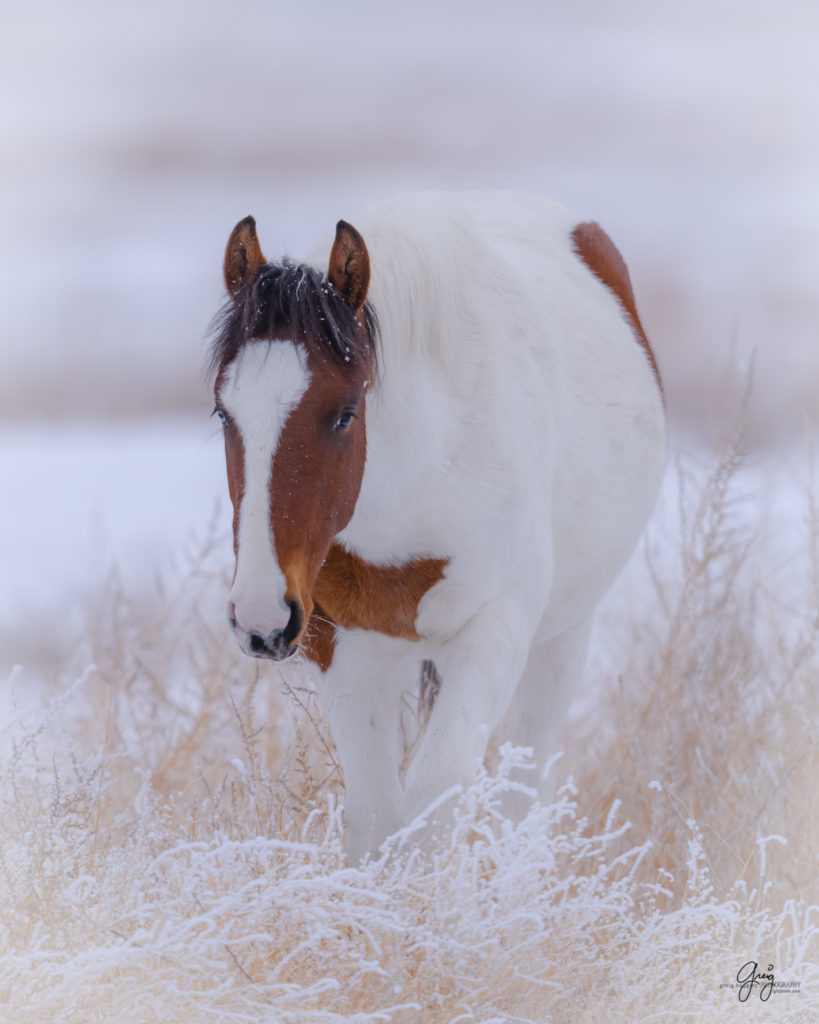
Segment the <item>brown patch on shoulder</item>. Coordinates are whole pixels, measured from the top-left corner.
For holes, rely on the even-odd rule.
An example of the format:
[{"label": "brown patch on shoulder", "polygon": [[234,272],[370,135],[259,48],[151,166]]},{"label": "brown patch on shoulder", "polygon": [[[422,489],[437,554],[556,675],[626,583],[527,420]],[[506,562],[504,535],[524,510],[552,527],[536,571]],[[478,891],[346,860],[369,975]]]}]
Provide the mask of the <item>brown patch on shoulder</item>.
[{"label": "brown patch on shoulder", "polygon": [[341,627],[371,630],[393,637],[414,640],[420,639],[414,625],[421,599],[442,578],[449,559],[418,559],[397,567],[380,567],[368,563],[334,542],[318,575],[313,594],[315,600],[331,620]]},{"label": "brown patch on shoulder", "polygon": [[393,637],[413,640],[421,639],[415,628],[419,605],[424,595],[443,577],[449,559],[418,559],[397,567],[379,567],[366,562],[334,542],[319,572],[313,592],[314,607],[302,640],[302,648],[306,656],[326,672],[334,657],[337,627],[367,629]]},{"label": "brown patch on shoulder", "polygon": [[662,395],[662,383],[654,354],[639,318],[627,266],[615,244],[601,227],[594,222],[585,222],[576,226],[572,233],[577,253],[592,273],[614,293],[631,320],[637,340],[644,348],[657,380]]}]

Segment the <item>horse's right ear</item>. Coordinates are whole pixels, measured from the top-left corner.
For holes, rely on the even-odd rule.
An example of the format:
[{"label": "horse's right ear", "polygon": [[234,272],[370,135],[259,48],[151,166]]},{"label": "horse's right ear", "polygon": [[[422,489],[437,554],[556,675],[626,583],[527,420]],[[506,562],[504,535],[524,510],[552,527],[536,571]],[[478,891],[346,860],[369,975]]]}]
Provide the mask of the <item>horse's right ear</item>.
[{"label": "horse's right ear", "polygon": [[224,260],[224,276],[226,288],[231,295],[235,295],[246,282],[253,279],[261,266],[266,262],[257,237],[255,220],[251,215],[238,222],[233,230],[227,244]]},{"label": "horse's right ear", "polygon": [[340,219],[337,225],[335,239],[330,256],[328,272],[328,279],[335,289],[343,295],[355,313],[359,313],[365,302],[370,280],[370,262],[366,245],[361,235],[353,226]]}]

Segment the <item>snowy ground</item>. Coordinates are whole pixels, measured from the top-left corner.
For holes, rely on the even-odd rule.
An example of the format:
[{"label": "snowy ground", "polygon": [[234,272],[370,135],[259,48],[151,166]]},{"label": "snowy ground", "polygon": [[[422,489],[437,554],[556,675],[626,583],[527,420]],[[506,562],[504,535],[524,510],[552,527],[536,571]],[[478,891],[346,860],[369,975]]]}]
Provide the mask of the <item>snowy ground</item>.
[{"label": "snowy ground", "polygon": [[50,664],[72,636],[87,626],[88,596],[99,591],[113,570],[118,573],[123,589],[132,594],[149,594],[158,577],[201,543],[211,530],[222,538],[225,562],[231,556],[229,502],[226,491],[222,438],[204,413],[201,417],[168,415],[135,421],[70,420],[57,423],[8,423],[0,428],[0,475],[4,488],[3,514],[0,520],[0,564],[4,568],[0,590],[0,677],[5,678],[13,664]]}]

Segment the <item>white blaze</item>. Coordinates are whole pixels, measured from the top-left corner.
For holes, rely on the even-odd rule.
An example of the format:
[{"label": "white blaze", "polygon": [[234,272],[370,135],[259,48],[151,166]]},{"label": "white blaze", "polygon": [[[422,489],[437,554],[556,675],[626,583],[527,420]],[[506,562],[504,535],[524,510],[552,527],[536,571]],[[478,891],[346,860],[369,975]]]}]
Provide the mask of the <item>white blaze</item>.
[{"label": "white blaze", "polygon": [[256,630],[266,637],[272,630],[285,628],[289,620],[290,610],[285,601],[286,581],[277,561],[270,514],[270,484],[273,462],[283,427],[290,413],[299,403],[309,385],[306,350],[297,343],[285,341],[255,341],[248,344],[225,372],[219,394],[220,403],[240,431],[244,447],[244,488],[239,510],[236,576],[228,600],[233,603],[238,627],[243,631]]}]

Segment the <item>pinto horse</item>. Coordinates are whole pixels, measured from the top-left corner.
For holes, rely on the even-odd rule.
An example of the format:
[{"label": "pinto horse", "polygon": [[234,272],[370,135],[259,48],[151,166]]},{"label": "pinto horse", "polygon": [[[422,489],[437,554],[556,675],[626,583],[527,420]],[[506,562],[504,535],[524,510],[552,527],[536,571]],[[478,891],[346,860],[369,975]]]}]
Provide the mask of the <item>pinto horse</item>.
[{"label": "pinto horse", "polygon": [[[338,222],[326,272],[322,261],[266,263],[251,216],[239,222],[228,241],[223,270],[229,295],[212,346],[216,412],[224,428],[236,565],[226,613],[243,652],[283,662],[299,650],[315,663],[316,693],[330,724],[345,780],[348,852],[354,860],[366,854],[453,784],[470,784],[493,733],[532,750],[540,763],[553,753],[559,727],[584,665],[593,610],[634,549],[655,501],[664,467],[665,415],[657,365],[637,314],[626,264],[604,230],[545,200],[515,194],[431,193],[376,205],[352,225]],[[401,709],[432,662],[436,684],[430,716],[408,755]]]}]

